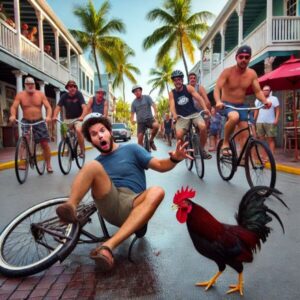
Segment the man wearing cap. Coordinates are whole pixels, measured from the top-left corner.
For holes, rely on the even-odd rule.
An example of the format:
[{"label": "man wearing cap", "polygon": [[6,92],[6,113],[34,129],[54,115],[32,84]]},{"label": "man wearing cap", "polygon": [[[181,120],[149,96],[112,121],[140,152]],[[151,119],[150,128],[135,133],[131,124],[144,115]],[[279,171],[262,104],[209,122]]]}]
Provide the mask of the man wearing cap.
[{"label": "man wearing cap", "polygon": [[[136,97],[133,101],[131,107],[131,123],[133,124],[135,123],[134,118],[134,114],[136,114],[137,124],[138,144],[143,146],[143,140],[145,132],[147,128],[151,128],[150,145],[153,150],[157,150],[156,146],[154,143],[154,139],[159,129],[159,124],[156,119],[157,113],[157,109],[155,104],[150,96],[142,94],[142,87],[139,85],[134,85],[132,88],[132,92]],[[154,116],[153,117],[151,106],[154,112]]]},{"label": "man wearing cap", "polygon": [[[23,117],[21,121],[24,124],[29,124],[38,122],[43,120],[42,111],[42,106],[44,106],[46,110],[46,117],[45,121],[48,123],[51,122],[51,118],[52,110],[50,105],[44,93],[36,89],[35,82],[32,77],[27,77],[25,80],[25,90],[18,93],[17,94],[11,107],[10,110],[11,115],[9,119],[10,123],[15,123],[17,115],[18,106],[20,105],[23,111]],[[33,133],[34,141],[41,144],[43,151],[44,158],[46,163],[46,168],[48,173],[52,173],[53,171],[51,164],[51,152],[49,144],[50,139],[47,127],[45,122],[33,126]],[[22,131],[26,136],[29,132],[30,126],[22,125]]]},{"label": "man wearing cap", "polygon": [[84,147],[84,138],[81,131],[81,123],[83,119],[87,112],[86,104],[84,98],[82,94],[78,89],[76,82],[73,80],[69,80],[65,87],[69,91],[63,94],[60,99],[54,111],[52,120],[55,121],[63,106],[65,110],[65,120],[64,120],[67,124],[72,122],[76,119],[77,121],[75,125],[77,135],[78,143],[80,147],[81,151],[80,157],[83,157],[85,152]]},{"label": "man wearing cap", "polygon": [[[216,83],[214,91],[214,98],[216,102],[216,109],[224,109],[224,103],[238,108],[245,107],[244,102],[247,90],[250,85],[257,99],[259,99],[268,109],[273,104],[267,99],[261,90],[256,72],[253,69],[247,68],[250,61],[252,52],[250,46],[244,45],[239,47],[236,53],[236,65],[230,67],[223,70]],[[226,108],[221,113],[227,117],[224,130],[224,138],[221,150],[221,155],[226,156],[230,156],[232,155],[229,144],[229,140],[237,125],[239,129],[247,127],[247,111],[238,111],[230,108]],[[242,146],[246,139],[247,132],[241,138]]]},{"label": "man wearing cap", "polygon": [[96,96],[90,98],[88,103],[87,105],[87,109],[88,113],[95,112],[96,112],[100,113],[106,117],[108,116],[108,104],[105,98],[106,92],[104,89],[100,88],[96,91]]}]

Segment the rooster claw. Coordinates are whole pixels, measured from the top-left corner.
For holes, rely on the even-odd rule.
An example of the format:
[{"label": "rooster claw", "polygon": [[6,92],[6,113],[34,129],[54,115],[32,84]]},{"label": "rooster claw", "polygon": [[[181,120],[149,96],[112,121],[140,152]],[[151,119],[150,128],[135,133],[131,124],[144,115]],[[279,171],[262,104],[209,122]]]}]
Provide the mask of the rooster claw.
[{"label": "rooster claw", "polygon": [[234,293],[235,292],[239,292],[242,297],[243,295],[243,286],[237,285],[230,285],[229,288],[230,286],[230,290],[227,291],[226,294]]}]

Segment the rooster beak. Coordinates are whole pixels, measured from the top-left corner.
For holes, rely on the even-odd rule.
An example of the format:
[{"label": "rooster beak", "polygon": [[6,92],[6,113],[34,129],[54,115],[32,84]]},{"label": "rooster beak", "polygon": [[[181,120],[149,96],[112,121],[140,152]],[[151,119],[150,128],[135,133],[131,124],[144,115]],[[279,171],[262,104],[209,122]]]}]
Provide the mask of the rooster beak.
[{"label": "rooster beak", "polygon": [[177,210],[178,209],[178,205],[174,204],[172,204],[172,210]]}]

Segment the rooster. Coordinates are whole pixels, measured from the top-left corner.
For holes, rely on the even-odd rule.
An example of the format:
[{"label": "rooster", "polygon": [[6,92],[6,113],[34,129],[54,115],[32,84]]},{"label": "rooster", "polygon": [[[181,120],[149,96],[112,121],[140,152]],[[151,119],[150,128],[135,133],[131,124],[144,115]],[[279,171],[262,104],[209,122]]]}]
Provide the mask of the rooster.
[{"label": "rooster", "polygon": [[243,296],[243,262],[252,262],[253,258],[253,254],[257,248],[260,249],[261,242],[265,242],[271,230],[267,225],[272,220],[271,215],[273,215],[279,222],[284,233],[284,227],[278,215],[272,210],[265,205],[266,195],[272,195],[282,203],[285,207],[289,208],[279,196],[281,193],[277,190],[261,186],[252,188],[245,194],[240,203],[238,211],[236,215],[237,225],[222,224],[216,219],[205,209],[190,200],[195,196],[195,191],[188,188],[183,188],[175,194],[173,204],[177,209],[176,218],[181,223],[186,222],[189,233],[195,247],[198,252],[208,258],[216,262],[219,269],[217,273],[208,281],[196,283],[197,286],[203,286],[207,290],[214,284],[225,269],[226,265],[230,266],[238,272],[238,283],[231,286],[227,293],[239,292]]}]

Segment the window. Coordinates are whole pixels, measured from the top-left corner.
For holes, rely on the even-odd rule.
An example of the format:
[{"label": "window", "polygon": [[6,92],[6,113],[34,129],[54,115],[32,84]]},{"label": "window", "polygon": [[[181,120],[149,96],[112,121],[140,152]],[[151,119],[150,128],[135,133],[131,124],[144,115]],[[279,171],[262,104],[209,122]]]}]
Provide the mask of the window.
[{"label": "window", "polygon": [[84,72],[82,72],[82,89],[85,90],[86,89],[85,85],[86,87],[85,82],[85,77],[86,77]]},{"label": "window", "polygon": [[286,15],[289,16],[296,16],[297,14],[297,0],[287,0],[286,3]]},{"label": "window", "polygon": [[87,89],[86,89],[88,93],[90,88],[89,87],[89,85],[90,83],[89,78],[90,77],[86,76]]},{"label": "window", "polygon": [[91,80],[91,94],[93,94],[94,93],[93,88],[93,80]]}]

